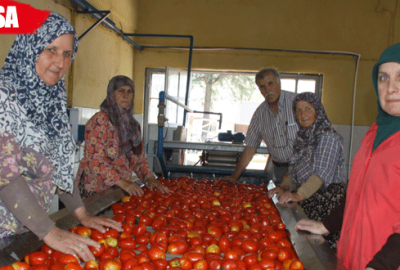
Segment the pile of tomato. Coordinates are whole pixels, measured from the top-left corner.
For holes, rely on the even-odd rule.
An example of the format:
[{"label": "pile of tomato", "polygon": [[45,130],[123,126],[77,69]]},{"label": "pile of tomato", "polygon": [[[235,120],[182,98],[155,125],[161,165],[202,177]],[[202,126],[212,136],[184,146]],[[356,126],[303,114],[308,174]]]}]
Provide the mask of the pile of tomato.
[{"label": "pile of tomato", "polygon": [[170,180],[158,179],[170,189],[172,193],[164,194],[144,188],[145,193],[142,197],[128,196],[124,197],[121,202],[112,205],[113,219],[122,225],[124,232],[120,233],[113,228],[104,233],[81,226],[74,227],[70,231],[92,239],[100,243],[100,248],[89,247],[97,260],[80,263],[76,257],[56,251],[44,244],[41,249],[25,256],[24,260],[9,266],[1,267],[0,270],[161,270],[167,269],[182,270],[204,270],[208,269],[235,270],[287,270],[304,269],[290,241],[290,236],[273,203],[266,193],[266,187],[243,183],[235,185],[221,181],[213,181],[206,179],[198,180],[187,177],[181,177]]}]

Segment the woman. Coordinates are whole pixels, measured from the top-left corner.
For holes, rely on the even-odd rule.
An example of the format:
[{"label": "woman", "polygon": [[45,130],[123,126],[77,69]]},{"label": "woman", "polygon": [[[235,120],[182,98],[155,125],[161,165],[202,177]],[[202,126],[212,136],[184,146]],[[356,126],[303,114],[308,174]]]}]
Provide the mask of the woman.
[{"label": "woman", "polygon": [[5,237],[30,230],[51,247],[65,253],[76,253],[85,261],[94,258],[87,245],[98,247],[96,242],[57,228],[47,213],[56,191],[68,209],[74,213],[82,225],[105,232],[104,226],[122,230],[116,222],[98,217],[90,216],[86,211],[73,180],[73,164],[75,148],[68,122],[64,76],[76,54],[78,46],[77,36],[71,24],[64,17],[52,12],[46,21],[33,35],[18,35],[5,61],[5,65],[0,71],[0,197],[0,237]]},{"label": "woman", "polygon": [[[355,156],[350,176],[344,211],[344,218],[338,248],[339,269],[393,270],[400,269],[400,204],[399,194],[400,186],[400,173],[399,169],[400,159],[400,84],[399,80],[400,74],[400,43],[391,46],[384,51],[372,71],[372,79],[375,92],[378,98],[378,115],[376,121],[367,132],[362,141],[359,149]],[[320,222],[311,222],[307,220],[300,220],[295,228],[322,234],[327,232],[329,228]]]},{"label": "woman", "polygon": [[87,197],[94,193],[99,192],[111,186],[116,185],[120,187],[130,195],[142,196],[144,192],[138,184],[132,181],[132,173],[134,172],[144,184],[148,185],[151,190],[155,188],[159,189],[162,193],[169,192],[169,189],[158,181],[150,169],[144,153],[143,143],[141,139],[140,124],[134,119],[132,114],[135,88],[132,80],[125,76],[116,76],[109,81],[107,92],[107,97],[100,106],[101,111],[95,114],[87,123],[85,129],[85,149],[84,156],[80,163],[77,178],[82,196]]},{"label": "woman", "polygon": [[[275,188],[269,191],[269,196],[277,195],[279,202],[284,203],[293,201],[298,202],[308,217],[314,220],[321,220],[334,209],[345,195],[346,188],[345,183],[346,179],[343,148],[343,139],[332,127],[330,122],[327,117],[323,106],[319,98],[314,93],[302,93],[297,95],[293,102],[293,109],[299,128],[294,146],[294,154],[290,162],[289,171],[280,187]],[[331,236],[336,238],[339,236]]]}]

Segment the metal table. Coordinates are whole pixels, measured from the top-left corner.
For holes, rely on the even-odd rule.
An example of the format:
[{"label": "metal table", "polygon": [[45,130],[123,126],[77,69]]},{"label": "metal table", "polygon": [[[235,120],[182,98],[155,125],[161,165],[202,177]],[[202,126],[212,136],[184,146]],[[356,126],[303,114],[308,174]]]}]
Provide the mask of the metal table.
[{"label": "metal table", "polygon": [[[163,148],[180,149],[205,150],[212,151],[216,151],[239,152],[243,152],[246,146],[243,144],[228,143],[218,142],[213,142],[199,143],[191,142],[171,141],[164,141],[163,144]],[[263,154],[267,154],[269,153],[267,148],[265,147],[258,147],[256,153]]]}]

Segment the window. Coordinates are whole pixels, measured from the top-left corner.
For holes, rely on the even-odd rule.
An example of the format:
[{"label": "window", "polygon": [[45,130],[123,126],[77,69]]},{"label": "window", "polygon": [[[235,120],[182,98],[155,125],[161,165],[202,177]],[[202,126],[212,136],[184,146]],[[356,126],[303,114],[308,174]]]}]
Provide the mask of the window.
[{"label": "window", "polygon": [[[264,99],[261,95],[254,81],[256,72],[238,72],[204,71],[192,70],[191,77],[191,84],[187,106],[191,109],[199,112],[186,114],[185,124],[187,141],[195,142],[218,141],[218,133],[230,130],[234,133],[241,132],[246,134],[248,125],[255,110]],[[159,91],[164,91],[181,103],[185,104],[186,92],[186,74],[179,70],[167,68],[165,69],[146,69],[146,83],[144,121],[144,141],[149,142],[148,125],[157,125]],[[322,75],[310,74],[297,74],[281,73],[281,87],[285,90],[297,93],[309,91],[321,96],[322,82]],[[166,116],[168,120],[165,127],[183,125],[184,109],[174,103],[167,101]]]}]

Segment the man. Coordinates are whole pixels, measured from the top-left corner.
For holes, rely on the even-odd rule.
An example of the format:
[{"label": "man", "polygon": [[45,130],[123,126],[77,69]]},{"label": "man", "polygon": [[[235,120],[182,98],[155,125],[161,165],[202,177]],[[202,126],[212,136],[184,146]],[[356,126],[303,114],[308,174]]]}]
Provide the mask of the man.
[{"label": "man", "polygon": [[232,175],[223,178],[223,180],[236,183],[253,157],[262,140],[266,143],[269,152],[272,159],[275,178],[275,185],[279,185],[288,169],[289,160],[293,152],[293,145],[298,129],[292,109],[292,103],[295,97],[295,93],[281,90],[280,76],[277,70],[273,68],[261,69],[256,75],[255,81],[261,93],[265,97],[265,101],[256,110],[252,117],[245,140],[246,146],[237,165]]}]

